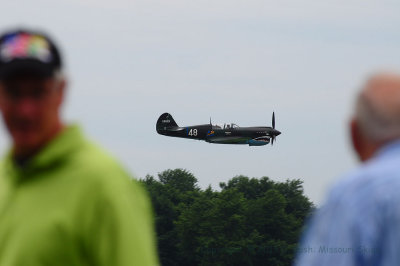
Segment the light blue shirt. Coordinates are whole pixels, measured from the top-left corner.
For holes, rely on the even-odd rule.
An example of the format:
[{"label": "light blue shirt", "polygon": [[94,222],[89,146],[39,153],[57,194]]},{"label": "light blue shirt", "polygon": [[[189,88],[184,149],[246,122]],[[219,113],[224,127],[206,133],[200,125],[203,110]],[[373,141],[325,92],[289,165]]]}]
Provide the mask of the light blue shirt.
[{"label": "light blue shirt", "polygon": [[300,245],[297,254],[295,265],[299,266],[348,265],[400,265],[400,140],[383,147],[375,156],[353,172],[343,178],[331,191],[326,202],[314,215],[307,225]]}]

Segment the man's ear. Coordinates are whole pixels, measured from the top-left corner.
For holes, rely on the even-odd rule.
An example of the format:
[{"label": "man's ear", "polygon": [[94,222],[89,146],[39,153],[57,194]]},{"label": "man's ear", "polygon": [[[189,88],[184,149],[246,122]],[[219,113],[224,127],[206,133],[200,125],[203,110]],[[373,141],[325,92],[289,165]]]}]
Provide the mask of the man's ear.
[{"label": "man's ear", "polygon": [[351,140],[354,149],[357,154],[359,159],[363,162],[367,160],[372,156],[375,151],[376,147],[367,142],[364,135],[362,133],[360,129],[360,127],[356,120],[353,118],[350,123],[351,136]]},{"label": "man's ear", "polygon": [[4,100],[4,94],[3,96],[4,92],[4,86],[2,82],[0,82],[0,110],[3,110]]},{"label": "man's ear", "polygon": [[359,126],[356,120],[353,118],[350,123],[350,129],[352,145],[360,160],[363,160],[363,138],[359,128]]},{"label": "man's ear", "polygon": [[61,79],[63,80],[59,81],[58,88],[58,103],[56,103],[60,106],[63,103],[64,99],[65,92],[67,84],[67,81],[65,79]]}]

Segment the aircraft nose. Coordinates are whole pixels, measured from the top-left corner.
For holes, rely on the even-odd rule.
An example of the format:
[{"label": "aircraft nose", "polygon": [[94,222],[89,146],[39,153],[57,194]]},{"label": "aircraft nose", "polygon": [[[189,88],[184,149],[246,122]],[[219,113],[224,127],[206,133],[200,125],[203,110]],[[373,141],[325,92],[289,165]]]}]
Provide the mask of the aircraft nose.
[{"label": "aircraft nose", "polygon": [[278,136],[282,133],[280,131],[276,130],[274,130],[274,135],[276,136]]}]

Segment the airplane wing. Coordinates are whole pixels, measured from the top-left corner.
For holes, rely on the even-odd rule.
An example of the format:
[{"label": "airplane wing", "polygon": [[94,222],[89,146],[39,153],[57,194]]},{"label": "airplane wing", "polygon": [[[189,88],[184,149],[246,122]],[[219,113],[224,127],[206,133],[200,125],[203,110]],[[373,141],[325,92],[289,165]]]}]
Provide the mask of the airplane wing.
[{"label": "airplane wing", "polygon": [[211,143],[230,144],[247,144],[248,140],[252,139],[251,138],[238,136],[222,136],[220,137],[215,137],[207,138],[206,141]]}]

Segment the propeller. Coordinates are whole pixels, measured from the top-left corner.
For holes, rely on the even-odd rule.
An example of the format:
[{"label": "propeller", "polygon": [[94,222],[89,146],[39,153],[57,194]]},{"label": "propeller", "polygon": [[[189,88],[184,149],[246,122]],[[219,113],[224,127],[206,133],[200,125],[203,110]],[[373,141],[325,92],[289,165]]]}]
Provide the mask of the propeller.
[{"label": "propeller", "polygon": [[275,115],[273,111],[272,120],[272,126],[274,130],[275,128]]},{"label": "propeller", "polygon": [[272,146],[274,142],[276,137],[277,136],[281,134],[282,133],[276,130],[275,129],[275,115],[273,111],[272,120],[272,126],[273,130],[271,136],[272,134],[271,142],[271,144]]}]

